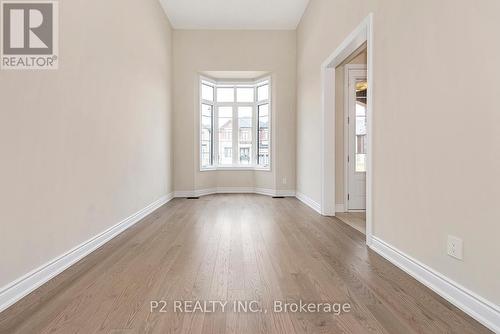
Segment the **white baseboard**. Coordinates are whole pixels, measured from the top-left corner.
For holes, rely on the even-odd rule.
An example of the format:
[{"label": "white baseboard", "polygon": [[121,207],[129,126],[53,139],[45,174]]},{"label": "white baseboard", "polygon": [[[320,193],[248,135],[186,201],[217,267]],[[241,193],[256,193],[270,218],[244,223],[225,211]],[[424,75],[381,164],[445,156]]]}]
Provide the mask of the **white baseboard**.
[{"label": "white baseboard", "polygon": [[5,286],[0,289],[0,312],[1,312],[45,283],[98,248],[142,219],[169,201],[174,197],[172,193],[160,198],[139,211],[126,218],[117,224],[102,232],[42,266],[32,271],[13,282]]},{"label": "white baseboard", "polygon": [[373,236],[370,248],[407,273],[429,288],[476,320],[496,333],[500,333],[500,307],[476,294],[415,259],[409,256],[378,238]]},{"label": "white baseboard", "polygon": [[309,197],[302,193],[298,192],[296,192],[296,198],[314,210],[321,215],[322,214],[321,209],[321,205],[313,200]]},{"label": "white baseboard", "polygon": [[264,188],[250,187],[217,187],[215,188],[210,188],[191,191],[175,191],[174,197],[178,198],[187,197],[198,197],[213,194],[249,193],[266,195],[269,196],[276,196],[295,197],[295,191],[291,190],[277,190]]}]

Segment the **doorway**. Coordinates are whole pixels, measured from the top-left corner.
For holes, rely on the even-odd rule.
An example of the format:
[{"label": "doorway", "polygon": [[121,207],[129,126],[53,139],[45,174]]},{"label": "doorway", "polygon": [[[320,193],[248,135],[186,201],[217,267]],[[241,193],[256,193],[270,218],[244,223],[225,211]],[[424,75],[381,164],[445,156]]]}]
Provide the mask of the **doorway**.
[{"label": "doorway", "polygon": [[340,134],[336,136],[337,153],[336,151],[335,162],[337,172],[336,193],[336,217],[348,225],[366,235],[366,189],[367,153],[367,94],[368,90],[367,73],[367,58],[366,45],[363,45],[336,68],[337,84],[335,93],[336,103],[336,117],[338,122],[335,130]]},{"label": "doorway", "polygon": [[336,67],[341,64],[357,50],[365,45],[367,50],[366,73],[366,80],[368,88],[366,92],[366,130],[365,163],[366,167],[365,176],[365,186],[366,238],[367,245],[371,247],[372,241],[373,219],[372,213],[373,197],[372,191],[373,187],[372,153],[372,147],[373,89],[373,14],[369,14],[345,39],[323,63],[321,67],[322,79],[322,98],[321,117],[322,121],[321,134],[321,194],[320,213],[326,216],[336,216],[338,211],[346,211],[344,202],[344,210],[337,210],[337,203],[339,184],[344,182],[344,177],[337,176],[336,159],[337,144],[336,117],[336,102],[335,98],[336,84]]}]

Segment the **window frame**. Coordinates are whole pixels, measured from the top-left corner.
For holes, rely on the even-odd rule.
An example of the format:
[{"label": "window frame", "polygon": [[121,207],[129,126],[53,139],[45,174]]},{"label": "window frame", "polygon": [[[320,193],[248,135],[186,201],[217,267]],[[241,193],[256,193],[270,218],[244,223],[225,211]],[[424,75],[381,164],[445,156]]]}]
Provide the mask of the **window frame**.
[{"label": "window frame", "polygon": [[200,105],[200,136],[199,140],[200,150],[200,167],[202,164],[202,160],[203,152],[202,147],[203,147],[202,143],[203,139],[203,129],[204,129],[202,120],[203,116],[203,105],[207,105],[210,107],[211,111],[211,116],[210,147],[210,164],[213,165],[214,151],[214,115],[215,111],[213,105],[202,102]]},{"label": "window frame", "polygon": [[[199,151],[198,155],[200,171],[229,170],[247,170],[272,171],[272,101],[272,84],[270,76],[262,77],[255,80],[216,80],[200,75],[199,80],[199,136],[198,141]],[[232,164],[219,164],[219,107],[228,107],[232,107]],[[252,107],[252,155],[250,164],[239,164],[239,157],[240,145],[238,107],[245,107],[243,106]],[[259,105],[268,104],[269,112],[269,163],[266,165],[258,165],[258,111]],[[212,136],[211,141],[212,149],[211,166],[203,166],[202,161],[202,147],[201,143],[202,129],[202,105],[204,104],[212,106]],[[222,88],[231,86],[234,90],[234,102],[217,102],[217,88]],[[254,91],[254,102],[237,102],[237,89],[243,87],[252,87]],[[213,101],[203,99],[202,94],[202,85],[205,84],[211,86],[214,92]],[[267,83],[269,91],[267,100],[258,101],[257,89]]]},{"label": "window frame", "polygon": [[256,162],[258,166],[259,164],[259,147],[260,149],[259,140],[260,136],[259,129],[259,123],[260,113],[259,115],[260,110],[259,110],[261,106],[267,105],[268,107],[268,130],[269,134],[268,143],[268,152],[269,165],[271,162],[271,140],[272,136],[271,125],[271,116],[270,105],[267,99],[262,101],[258,101],[261,102],[256,105],[256,118],[255,133],[257,138],[256,145]]}]

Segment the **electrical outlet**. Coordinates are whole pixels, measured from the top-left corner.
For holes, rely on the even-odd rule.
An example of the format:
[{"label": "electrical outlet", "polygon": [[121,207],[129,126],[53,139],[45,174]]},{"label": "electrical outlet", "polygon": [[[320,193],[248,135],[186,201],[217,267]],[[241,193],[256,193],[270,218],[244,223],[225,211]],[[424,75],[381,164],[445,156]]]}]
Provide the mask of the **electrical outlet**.
[{"label": "electrical outlet", "polygon": [[460,238],[448,235],[448,239],[447,246],[447,251],[448,255],[457,259],[462,260],[463,260],[463,242]]},{"label": "electrical outlet", "polygon": [[282,184],[287,184],[287,179],[288,178],[284,177],[282,179]]}]

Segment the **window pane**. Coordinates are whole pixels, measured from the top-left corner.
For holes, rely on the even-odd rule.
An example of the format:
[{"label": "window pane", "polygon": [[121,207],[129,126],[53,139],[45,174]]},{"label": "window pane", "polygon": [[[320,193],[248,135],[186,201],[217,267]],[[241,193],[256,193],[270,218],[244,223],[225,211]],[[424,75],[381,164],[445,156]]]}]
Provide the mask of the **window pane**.
[{"label": "window pane", "polygon": [[[362,105],[366,107],[367,94],[368,85],[366,81],[367,80],[358,80],[356,83],[356,101],[361,103]],[[365,114],[366,110],[366,108],[362,110],[363,114]]]},{"label": "window pane", "polygon": [[219,114],[218,112],[219,117],[226,118],[228,117],[231,118],[233,113],[233,108],[230,106],[226,106],[228,107],[220,107],[218,108],[219,112]]},{"label": "window pane", "polygon": [[218,124],[218,133],[219,145],[218,160],[219,164],[226,165],[232,165],[232,132],[233,122],[232,118],[233,108],[231,107],[219,107]]},{"label": "window pane", "polygon": [[356,116],[361,116],[366,117],[366,103],[364,102],[360,102],[359,100],[357,101],[356,102]]},{"label": "window pane", "polygon": [[201,121],[201,143],[200,141],[201,149],[201,163],[202,167],[212,166],[213,136],[213,107],[210,105],[202,104]]},{"label": "window pane", "polygon": [[237,102],[254,102],[254,88],[252,87],[247,87],[243,88],[237,88]]},{"label": "window pane", "polygon": [[239,164],[252,164],[252,119],[253,107],[238,107],[238,118],[239,140]]},{"label": "window pane", "polygon": [[355,169],[356,172],[366,172],[366,154],[356,154]]},{"label": "window pane", "polygon": [[269,119],[269,104],[265,104],[258,106],[258,148],[257,146],[258,154],[258,165],[265,166],[269,166],[270,150],[270,142]]},{"label": "window pane", "polygon": [[365,135],[367,132],[367,117],[365,116],[356,116],[356,127],[355,132],[356,130],[356,135]]},{"label": "window pane", "polygon": [[269,85],[267,84],[265,85],[259,86],[257,89],[258,101],[260,101],[267,100],[269,97]]},{"label": "window pane", "polygon": [[234,102],[234,88],[229,88],[225,87],[227,88],[217,88],[217,101],[220,102]]},{"label": "window pane", "polygon": [[363,80],[361,80],[356,82],[356,116],[359,116],[366,117],[367,95],[367,82]]},{"label": "window pane", "polygon": [[356,107],[355,114],[356,112],[355,129],[356,136],[355,139],[355,172],[359,172],[362,173],[366,172],[366,155],[367,149],[366,145],[367,123],[366,107],[367,89],[367,81],[361,80],[356,83]]},{"label": "window pane", "polygon": [[210,101],[213,101],[214,99],[214,88],[211,86],[204,84],[202,84],[202,99]]},{"label": "window pane", "polygon": [[355,148],[356,152],[354,153],[359,154],[365,154],[367,150],[366,143],[366,135],[357,135],[355,138],[356,147]]}]

